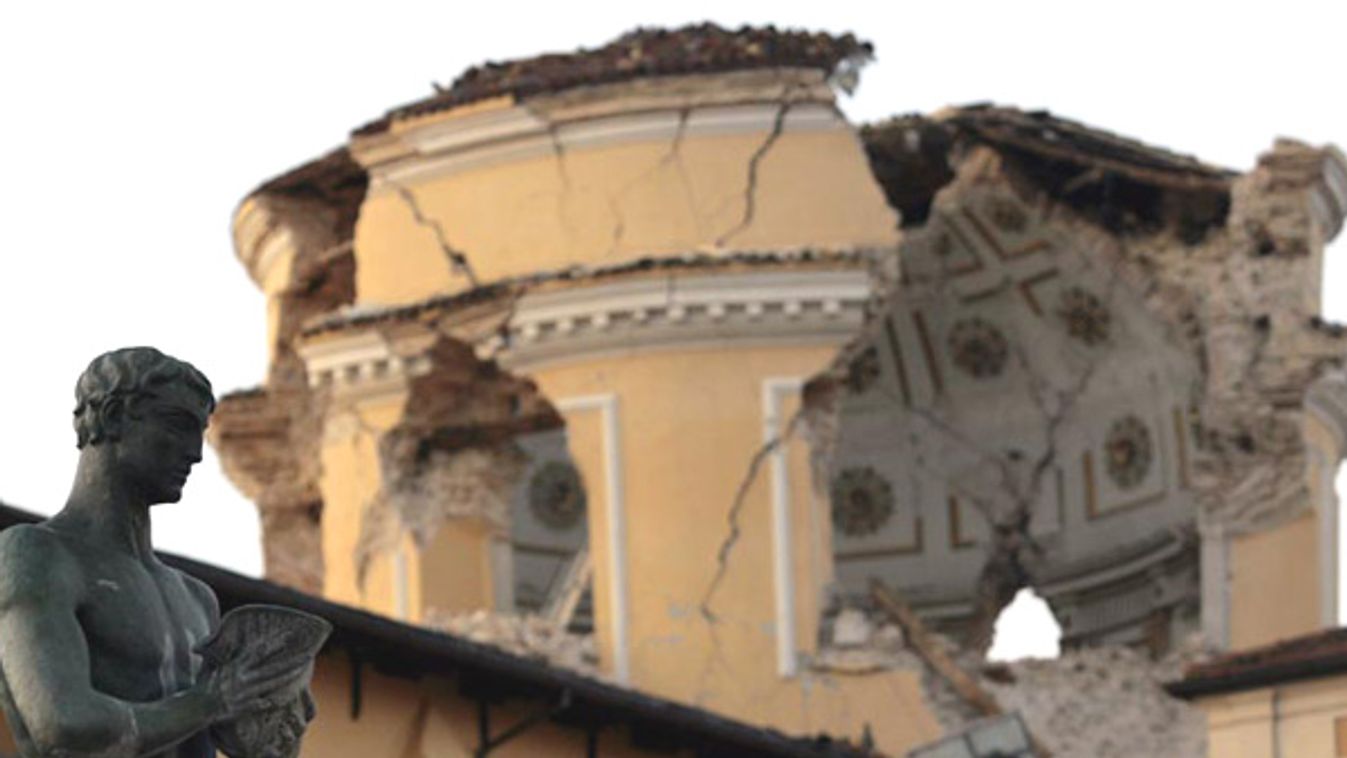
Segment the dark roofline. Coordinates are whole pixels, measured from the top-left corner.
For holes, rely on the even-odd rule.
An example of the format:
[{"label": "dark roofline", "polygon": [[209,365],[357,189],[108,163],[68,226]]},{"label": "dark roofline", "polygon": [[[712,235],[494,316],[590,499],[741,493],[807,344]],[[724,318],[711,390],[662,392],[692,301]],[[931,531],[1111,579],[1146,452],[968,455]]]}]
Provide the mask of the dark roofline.
[{"label": "dark roofline", "polygon": [[[659,741],[697,750],[699,755],[716,756],[752,755],[815,758],[820,756],[857,757],[870,753],[824,736],[814,739],[795,738],[604,682],[448,634],[408,625],[184,557],[160,552],[164,562],[207,583],[216,592],[223,610],[255,602],[293,607],[327,619],[335,627],[324,651],[340,648],[354,659],[390,675],[416,679],[426,675],[457,676],[489,687],[495,694],[558,701],[568,692],[570,704],[563,720],[575,718],[592,723],[624,723],[636,734],[654,731]],[[37,515],[0,503],[0,528],[43,520]]]},{"label": "dark roofline", "polygon": [[1148,144],[1042,111],[984,104],[948,108],[930,115],[902,116],[862,126],[861,135],[874,174],[889,201],[901,214],[904,227],[924,224],[936,194],[955,177],[950,158],[972,145],[986,145],[1005,158],[1013,178],[1033,192],[1040,192],[1075,210],[1078,214],[1116,234],[1151,233],[1169,227],[1190,245],[1201,241],[1209,230],[1225,225],[1229,210],[1231,186],[1238,173],[1204,163],[1193,157]]},{"label": "dark roofline", "polygon": [[[1175,697],[1189,699],[1236,692],[1347,674],[1347,629],[1337,628],[1285,640],[1250,650],[1225,655],[1208,662],[1190,667],[1184,679],[1166,685],[1166,690]],[[1316,644],[1325,646],[1321,652],[1315,652]]]},{"label": "dark roofline", "polygon": [[975,103],[933,114],[932,119],[949,123],[973,134],[983,141],[1005,147],[1026,149],[1048,157],[1070,160],[1086,159],[1102,167],[1135,175],[1138,179],[1194,188],[1224,189],[1239,172],[1207,164],[1193,156],[1150,144],[1043,110],[1028,110],[985,103]]},{"label": "dark roofline", "polygon": [[730,31],[708,21],[674,29],[637,28],[601,47],[565,53],[551,53],[505,62],[487,62],[467,69],[447,88],[438,87],[435,95],[389,110],[384,116],[353,131],[358,137],[386,132],[394,122],[438,112],[494,97],[509,96],[520,98],[579,87],[654,77],[771,68],[816,68],[830,76],[847,66],[857,67],[873,57],[873,45],[849,34],[835,35],[797,30],[745,26]]}]

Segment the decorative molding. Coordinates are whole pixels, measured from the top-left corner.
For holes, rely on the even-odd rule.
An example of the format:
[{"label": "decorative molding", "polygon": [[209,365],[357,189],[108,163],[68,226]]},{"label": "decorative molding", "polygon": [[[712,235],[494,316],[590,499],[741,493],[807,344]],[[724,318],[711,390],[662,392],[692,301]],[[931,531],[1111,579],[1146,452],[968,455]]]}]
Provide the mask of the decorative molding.
[{"label": "decorative molding", "polygon": [[[793,511],[789,476],[787,443],[784,439],[773,450],[769,459],[771,491],[773,580],[778,674],[784,678],[798,674],[797,635],[795,620],[795,605]],[[763,445],[769,445],[781,438],[789,425],[783,411],[788,394],[800,394],[804,383],[800,378],[771,377],[762,380]]]},{"label": "decorative molding", "polygon": [[1112,421],[1103,441],[1102,450],[1105,465],[1104,469],[1118,490],[1131,491],[1144,482],[1153,465],[1155,454],[1150,427],[1135,414],[1128,413]]},{"label": "decorative molding", "polygon": [[[893,518],[897,509],[892,483],[871,465],[845,467],[835,475],[829,487],[830,507],[834,531],[839,532],[844,539],[860,539],[874,536]],[[858,504],[856,494],[864,492],[863,498]]]},{"label": "decorative molding", "polygon": [[1337,449],[1336,454],[1339,463],[1347,453],[1347,374],[1335,371],[1321,376],[1311,383],[1304,396],[1304,405],[1307,411],[1320,422],[1335,439]]},{"label": "decorative molding", "polygon": [[527,489],[529,510],[537,522],[547,529],[555,532],[571,530],[585,517],[586,498],[579,474],[573,464],[564,460],[549,460],[538,467],[529,480]]},{"label": "decorative molding", "polygon": [[946,349],[951,363],[974,379],[984,379],[1001,376],[1007,364],[1011,353],[1009,340],[1000,329],[980,317],[972,316],[960,319],[951,326],[946,335]]},{"label": "decorative molding", "polygon": [[606,537],[610,579],[609,593],[610,631],[613,648],[613,677],[618,683],[627,684],[630,678],[630,655],[626,528],[618,397],[614,393],[566,398],[555,402],[556,409],[563,414],[595,411],[599,413],[603,431],[602,452],[604,471],[605,510],[607,523]]},{"label": "decorative molding", "polygon": [[1163,564],[1181,555],[1189,547],[1181,537],[1165,532],[1160,532],[1142,541],[1137,551],[1117,560],[1102,561],[1098,560],[1081,561],[1073,565],[1064,565],[1053,568],[1050,576],[1041,579],[1035,588],[1046,600],[1070,593],[1092,593],[1110,584],[1124,583],[1131,579],[1153,573]]},{"label": "decorative molding", "polygon": [[[439,122],[399,135],[410,153],[371,169],[370,195],[390,191],[389,185],[425,181],[483,167],[608,146],[645,142],[672,142],[679,139],[773,132],[782,104],[774,100],[690,107],[672,105],[649,110],[616,113],[553,122],[525,106],[493,110]],[[805,101],[792,103],[781,123],[782,134],[852,130],[846,121],[831,103]]]},{"label": "decorative molding", "polygon": [[498,337],[483,349],[496,354],[503,366],[513,369],[531,369],[560,360],[571,360],[616,350],[778,340],[785,338],[797,343],[815,338],[830,342],[850,338],[862,324],[873,291],[868,273],[863,270],[810,270],[790,272],[744,273],[652,278],[608,284],[574,287],[552,292],[526,295],[519,300],[510,323],[508,338]]},{"label": "decorative molding", "polygon": [[293,250],[293,233],[285,224],[281,223],[273,209],[265,203],[250,197],[242,203],[236,213],[233,225],[233,243],[236,256],[242,263],[257,287],[264,287],[274,267],[286,250]]},{"label": "decorative molding", "polygon": [[395,354],[389,342],[378,333],[371,331],[355,331],[301,346],[298,352],[305,363],[310,385],[314,387],[329,387],[338,392],[368,394],[403,388],[408,378],[424,375],[431,369],[429,357],[423,355],[403,356]]}]

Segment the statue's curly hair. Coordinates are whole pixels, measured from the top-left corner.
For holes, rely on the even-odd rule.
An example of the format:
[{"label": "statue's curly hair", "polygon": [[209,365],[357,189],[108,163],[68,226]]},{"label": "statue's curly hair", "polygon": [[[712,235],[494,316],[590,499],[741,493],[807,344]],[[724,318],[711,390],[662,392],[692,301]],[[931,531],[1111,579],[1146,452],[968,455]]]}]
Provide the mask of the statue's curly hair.
[{"label": "statue's curly hair", "polygon": [[121,422],[131,404],[136,398],[151,394],[156,387],[179,381],[201,396],[208,413],[214,409],[215,402],[209,380],[191,364],[171,357],[152,347],[132,347],[107,352],[95,358],[78,379],[75,391],[77,405],[74,411],[74,424],[79,448],[119,438]]}]

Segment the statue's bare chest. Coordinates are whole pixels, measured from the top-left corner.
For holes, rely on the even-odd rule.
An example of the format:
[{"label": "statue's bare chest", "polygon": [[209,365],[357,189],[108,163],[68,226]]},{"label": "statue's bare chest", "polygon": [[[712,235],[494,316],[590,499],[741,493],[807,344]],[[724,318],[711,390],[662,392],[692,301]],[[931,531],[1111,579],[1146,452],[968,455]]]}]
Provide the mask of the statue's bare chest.
[{"label": "statue's bare chest", "polygon": [[132,560],[111,562],[100,562],[95,571],[87,571],[87,591],[77,613],[89,647],[91,672],[96,690],[131,700],[154,700],[189,687],[196,679],[201,659],[191,651],[209,635],[211,620],[202,602],[176,573],[164,567],[149,567]]}]

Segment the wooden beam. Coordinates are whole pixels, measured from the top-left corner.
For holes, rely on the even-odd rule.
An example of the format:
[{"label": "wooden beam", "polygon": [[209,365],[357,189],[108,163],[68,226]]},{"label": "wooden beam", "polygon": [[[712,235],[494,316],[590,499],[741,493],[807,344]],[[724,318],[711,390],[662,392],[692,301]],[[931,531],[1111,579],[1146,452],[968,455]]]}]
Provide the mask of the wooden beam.
[{"label": "wooden beam", "polygon": [[[876,578],[871,578],[871,594],[878,605],[903,631],[908,644],[926,664],[950,685],[961,698],[971,705],[983,716],[990,717],[1004,715],[1004,711],[992,695],[985,689],[948,654],[917,615],[898,594]],[[1051,758],[1051,753],[1030,733],[1029,738],[1034,754],[1043,758]]]},{"label": "wooden beam", "polygon": [[589,586],[592,575],[592,564],[588,547],[580,549],[566,566],[560,586],[548,598],[541,614],[545,619],[560,629],[566,628],[572,619],[585,589]]}]

